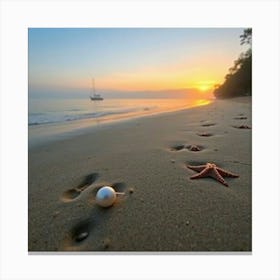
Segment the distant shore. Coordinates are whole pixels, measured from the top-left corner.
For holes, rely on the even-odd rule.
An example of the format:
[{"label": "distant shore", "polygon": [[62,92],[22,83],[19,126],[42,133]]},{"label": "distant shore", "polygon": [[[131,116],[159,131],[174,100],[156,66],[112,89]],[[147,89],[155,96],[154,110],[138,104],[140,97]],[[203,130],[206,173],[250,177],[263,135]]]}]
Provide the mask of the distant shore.
[{"label": "distant shore", "polygon": [[[252,248],[251,177],[252,145],[251,100],[250,96],[225,100],[216,100],[211,104],[179,111],[145,117],[103,126],[69,137],[65,137],[29,147],[28,228],[28,248],[30,252],[56,251],[93,251],[146,252],[165,251],[196,252],[223,251],[250,252]],[[200,165],[208,162],[214,163],[227,170],[238,174],[240,178],[225,178],[230,187],[226,187],[212,178],[189,179],[195,172],[187,168],[185,164]],[[125,192],[125,196],[120,196],[115,204],[108,209],[97,206],[94,200],[97,188],[106,185],[112,186],[118,191]],[[200,151],[191,151],[187,147],[191,145],[200,146]]]}]

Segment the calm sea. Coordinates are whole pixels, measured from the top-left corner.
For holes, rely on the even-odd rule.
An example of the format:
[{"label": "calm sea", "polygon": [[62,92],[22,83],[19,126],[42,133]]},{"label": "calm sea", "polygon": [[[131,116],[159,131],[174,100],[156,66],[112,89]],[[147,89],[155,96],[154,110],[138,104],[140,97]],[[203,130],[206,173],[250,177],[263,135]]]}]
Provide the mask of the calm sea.
[{"label": "calm sea", "polygon": [[102,101],[92,101],[86,98],[81,99],[29,99],[28,122],[28,126],[65,123],[70,122],[77,122],[82,120],[86,120],[94,122],[107,121],[119,119],[125,119],[138,116],[170,111],[197,106],[209,103],[209,99],[182,98],[172,99],[168,98],[162,99],[106,99]]},{"label": "calm sea", "polygon": [[102,101],[92,101],[89,99],[85,98],[83,99],[29,99],[28,118],[28,126],[29,124],[28,135],[29,147],[31,147],[66,138],[83,133],[89,128],[94,127],[100,127],[101,124],[130,119],[143,116],[198,106],[205,105],[212,101],[211,99],[197,98],[182,98],[172,99],[168,98],[158,99],[105,99]]}]

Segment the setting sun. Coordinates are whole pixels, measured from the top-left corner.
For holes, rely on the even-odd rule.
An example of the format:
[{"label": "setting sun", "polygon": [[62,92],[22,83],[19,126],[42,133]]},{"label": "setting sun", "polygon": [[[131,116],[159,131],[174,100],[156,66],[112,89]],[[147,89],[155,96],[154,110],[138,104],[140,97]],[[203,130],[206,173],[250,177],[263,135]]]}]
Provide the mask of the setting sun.
[{"label": "setting sun", "polygon": [[207,91],[213,88],[213,86],[215,83],[215,81],[202,81],[196,84],[196,88],[201,91]]},{"label": "setting sun", "polygon": [[211,87],[208,85],[202,85],[198,86],[198,89],[201,91],[206,91],[210,89]]}]

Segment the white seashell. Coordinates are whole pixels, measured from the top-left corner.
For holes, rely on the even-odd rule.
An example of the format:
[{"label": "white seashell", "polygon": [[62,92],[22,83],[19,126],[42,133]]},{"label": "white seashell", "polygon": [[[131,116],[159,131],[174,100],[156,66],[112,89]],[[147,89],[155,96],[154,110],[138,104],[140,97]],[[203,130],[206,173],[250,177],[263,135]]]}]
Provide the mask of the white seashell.
[{"label": "white seashell", "polygon": [[100,188],[97,193],[96,196],[96,202],[99,206],[104,207],[108,207],[112,205],[115,201],[116,199],[116,195],[117,195],[115,191],[112,187],[107,186],[103,186],[105,187]]}]

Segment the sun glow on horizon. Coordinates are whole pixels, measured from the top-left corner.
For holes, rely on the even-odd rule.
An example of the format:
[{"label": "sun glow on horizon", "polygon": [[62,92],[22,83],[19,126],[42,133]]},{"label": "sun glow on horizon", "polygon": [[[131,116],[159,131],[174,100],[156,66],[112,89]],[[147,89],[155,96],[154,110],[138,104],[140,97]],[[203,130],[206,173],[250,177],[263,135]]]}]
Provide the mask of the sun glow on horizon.
[{"label": "sun glow on horizon", "polygon": [[201,91],[205,91],[203,92],[210,90],[212,87],[208,85],[201,85],[199,87],[198,85],[198,89]]},{"label": "sun glow on horizon", "polygon": [[216,83],[216,81],[210,80],[208,81],[202,81],[197,83],[195,87],[196,88],[200,91],[205,92],[210,90],[213,89],[213,88]]},{"label": "sun glow on horizon", "polygon": [[[183,29],[147,28],[135,29],[131,28],[97,29],[93,28],[89,29],[37,28],[28,31],[28,60],[29,64],[28,77],[28,86],[34,95],[45,95],[49,94],[65,95],[72,91],[81,96],[92,89],[91,79],[95,77],[95,86],[97,91],[102,92],[110,91],[129,92],[136,91],[140,92],[191,89],[204,95],[213,90],[215,84],[222,83],[229,67],[241,49],[238,43],[240,29],[226,29],[205,28],[197,29],[187,28]],[[108,42],[111,42],[112,47],[108,47]]]}]

